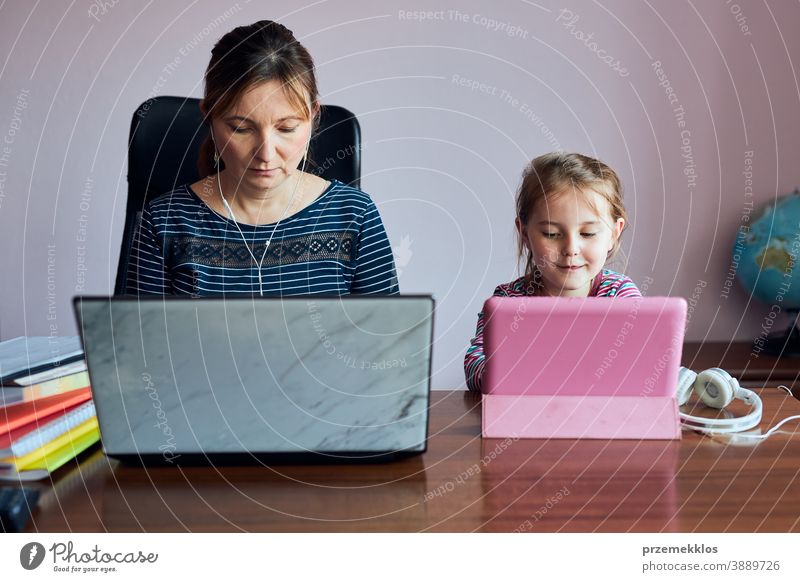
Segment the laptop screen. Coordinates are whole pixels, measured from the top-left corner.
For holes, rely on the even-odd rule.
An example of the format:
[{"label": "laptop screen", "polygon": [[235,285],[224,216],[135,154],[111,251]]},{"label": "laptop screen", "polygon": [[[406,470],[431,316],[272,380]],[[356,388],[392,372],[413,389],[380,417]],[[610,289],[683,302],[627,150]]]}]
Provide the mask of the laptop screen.
[{"label": "laptop screen", "polygon": [[425,449],[431,356],[433,300],[429,297],[352,297],[199,299],[155,298],[76,298],[75,306],[83,339],[104,447],[108,454],[269,453],[377,453]]},{"label": "laptop screen", "polygon": [[514,395],[604,396],[673,396],[676,388],[686,317],[686,302],[681,298],[659,297],[619,298],[492,297],[486,302],[484,310],[486,321],[485,341],[486,365],[483,388],[486,393]]}]

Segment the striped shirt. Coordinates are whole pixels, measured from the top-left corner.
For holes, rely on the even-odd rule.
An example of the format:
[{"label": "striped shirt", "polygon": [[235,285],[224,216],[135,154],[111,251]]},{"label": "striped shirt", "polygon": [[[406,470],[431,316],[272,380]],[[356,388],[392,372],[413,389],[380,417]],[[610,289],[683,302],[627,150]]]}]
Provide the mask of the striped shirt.
[{"label": "striped shirt", "polygon": [[[484,315],[482,311],[478,316],[476,335],[472,340],[465,356],[464,364],[467,387],[472,391],[480,391],[485,364],[485,357],[483,349]],[[641,297],[641,293],[631,279],[624,275],[604,268],[595,278],[589,296],[596,297]],[[509,297],[532,296],[534,289],[525,283],[525,278],[521,277],[510,283],[497,286],[493,294],[494,296]]]},{"label": "striped shirt", "polygon": [[[399,290],[391,247],[376,206],[367,194],[334,180],[317,199],[304,209],[280,222],[264,257],[261,272],[264,294],[284,296],[306,294],[398,294]],[[154,199],[145,206],[134,239],[125,289],[130,294],[193,295],[260,294],[259,269],[251,254],[260,260],[275,225],[238,225],[247,240],[247,247],[235,223],[212,210],[186,185]]]}]

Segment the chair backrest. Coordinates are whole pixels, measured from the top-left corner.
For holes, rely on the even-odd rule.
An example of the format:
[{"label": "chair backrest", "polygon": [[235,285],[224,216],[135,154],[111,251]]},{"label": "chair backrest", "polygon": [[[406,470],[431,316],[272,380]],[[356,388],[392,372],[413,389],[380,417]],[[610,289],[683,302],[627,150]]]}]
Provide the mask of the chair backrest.
[{"label": "chair backrest", "polygon": [[[148,201],[181,185],[195,182],[201,178],[197,169],[197,161],[200,147],[208,133],[208,127],[204,124],[199,107],[200,99],[192,98],[163,96],[153,98],[141,104],[134,113],[130,129],[128,163],[128,195],[124,228],[115,286],[115,295],[124,294],[134,233],[144,207]],[[361,148],[360,126],[355,116],[348,110],[338,106],[322,105],[319,126],[312,138],[306,171],[330,180],[335,179],[358,188],[360,184]]]}]

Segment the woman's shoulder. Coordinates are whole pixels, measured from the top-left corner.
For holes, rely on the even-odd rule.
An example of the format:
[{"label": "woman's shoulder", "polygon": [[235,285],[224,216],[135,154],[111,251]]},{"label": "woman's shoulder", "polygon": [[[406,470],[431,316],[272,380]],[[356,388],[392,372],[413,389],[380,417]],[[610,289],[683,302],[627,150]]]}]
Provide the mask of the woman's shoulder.
[{"label": "woman's shoulder", "polygon": [[338,223],[340,228],[356,231],[366,227],[375,228],[382,222],[381,217],[376,205],[368,194],[358,188],[333,180],[323,194],[311,205],[307,207],[308,217],[317,220],[323,220],[328,224]]},{"label": "woman's shoulder", "polygon": [[641,293],[636,285],[631,278],[624,274],[608,269],[602,269],[600,279],[595,295],[599,297],[611,296],[630,297],[640,297]]},{"label": "woman's shoulder", "polygon": [[217,226],[214,213],[208,211],[208,207],[187,184],[152,199],[146,204],[142,219],[151,226],[154,232],[163,236],[196,235],[202,232],[207,233]]},{"label": "woman's shoulder", "polygon": [[154,216],[165,212],[176,211],[188,208],[195,209],[202,204],[199,198],[190,190],[190,186],[187,184],[178,187],[171,191],[157,196],[153,198],[146,204],[145,208]]},{"label": "woman's shoulder", "polygon": [[345,184],[337,180],[332,180],[321,197],[326,199],[329,204],[350,205],[365,209],[374,206],[372,199],[367,193],[351,185]]}]

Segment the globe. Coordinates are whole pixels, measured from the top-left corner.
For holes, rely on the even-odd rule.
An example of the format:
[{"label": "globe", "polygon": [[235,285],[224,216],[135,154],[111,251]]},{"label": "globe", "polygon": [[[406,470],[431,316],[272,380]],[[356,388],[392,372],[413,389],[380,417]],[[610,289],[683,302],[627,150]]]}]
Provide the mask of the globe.
[{"label": "globe", "polygon": [[[759,348],[766,352],[785,355],[800,355],[800,335],[796,327],[797,316],[800,311],[800,222],[800,191],[796,190],[791,194],[763,206],[754,214],[748,226],[741,226],[734,243],[732,265],[736,277],[745,290],[769,308],[760,332],[754,343],[754,351]],[[780,313],[789,315],[792,325],[784,332],[778,333],[770,329]]]}]

